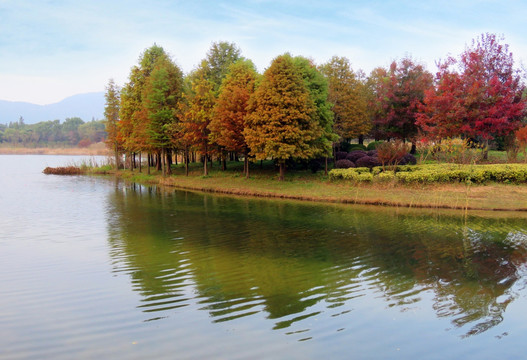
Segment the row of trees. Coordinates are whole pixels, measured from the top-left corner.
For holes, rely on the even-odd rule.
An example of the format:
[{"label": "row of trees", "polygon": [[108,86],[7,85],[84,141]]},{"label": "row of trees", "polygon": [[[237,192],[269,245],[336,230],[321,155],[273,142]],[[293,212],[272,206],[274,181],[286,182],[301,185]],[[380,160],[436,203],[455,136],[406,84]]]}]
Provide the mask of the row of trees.
[{"label": "row of trees", "polygon": [[366,136],[382,139],[397,138],[414,143],[420,138],[438,139],[458,136],[486,143],[498,137],[507,138],[521,127],[525,114],[524,86],[519,71],[515,70],[512,55],[494,34],[485,34],[471,43],[459,57],[440,62],[435,76],[409,57],[394,62],[387,68],[375,68],[368,77],[361,71],[354,71],[347,58],[335,57],[318,67],[308,58],[286,54],[276,57],[262,75],[258,74],[252,62],[242,57],[240,51],[234,44],[223,42],[213,44],[206,57],[195,70],[185,76],[162,47],[155,45],[143,52],[137,65],[132,68],[128,81],[121,90],[111,79],[107,87],[105,116],[107,122],[108,142],[115,152],[117,162],[120,153],[148,153],[149,165],[154,160],[164,174],[169,173],[173,151],[180,152],[188,166],[190,153],[198,152],[204,160],[204,173],[207,174],[207,160],[213,155],[225,160],[229,154],[244,154],[245,170],[248,177],[248,160],[274,159],[279,166],[282,180],[287,161],[329,157],[337,144],[357,138],[360,144]]},{"label": "row of trees", "polygon": [[93,120],[89,122],[85,122],[81,119],[77,117],[68,118],[62,123],[58,120],[40,122],[35,124],[26,124],[21,116],[18,122],[12,122],[6,125],[0,124],[0,142],[16,145],[27,146],[53,146],[57,145],[80,146],[87,146],[92,143],[106,141],[105,120]]}]

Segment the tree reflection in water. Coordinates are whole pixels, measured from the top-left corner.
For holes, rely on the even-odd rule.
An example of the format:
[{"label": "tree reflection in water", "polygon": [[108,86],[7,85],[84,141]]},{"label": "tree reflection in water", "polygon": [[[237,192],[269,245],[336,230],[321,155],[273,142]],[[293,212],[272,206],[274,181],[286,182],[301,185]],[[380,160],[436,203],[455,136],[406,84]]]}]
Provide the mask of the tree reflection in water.
[{"label": "tree reflection in water", "polygon": [[467,327],[464,337],[478,334],[500,323],[503,319],[507,306],[518,296],[512,286],[525,275],[527,232],[523,218],[492,218],[476,216],[463,217],[456,213],[298,203],[293,202],[230,198],[177,191],[168,192],[152,187],[116,185],[116,189],[108,200],[108,230],[115,271],[130,274],[133,288],[142,295],[141,310],[154,315],[150,320],[166,317],[175,309],[183,308],[193,302],[199,303],[200,309],[209,312],[214,322],[223,322],[264,312],[273,320],[275,329],[283,329],[330,309],[343,308],[342,313],[349,312],[356,298],[381,295],[389,306],[405,311],[420,303],[424,293],[433,293],[433,308],[438,317],[448,318],[455,327]]}]

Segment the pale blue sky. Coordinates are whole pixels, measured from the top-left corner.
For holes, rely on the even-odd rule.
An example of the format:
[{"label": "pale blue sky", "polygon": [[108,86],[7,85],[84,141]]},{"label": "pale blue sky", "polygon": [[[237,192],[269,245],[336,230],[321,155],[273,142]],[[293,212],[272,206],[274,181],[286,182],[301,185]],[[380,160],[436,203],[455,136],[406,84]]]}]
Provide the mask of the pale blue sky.
[{"label": "pale blue sky", "polygon": [[155,42],[169,52],[185,73],[191,71],[205,55],[213,41],[236,42],[244,56],[254,61],[260,71],[264,70],[273,58],[285,52],[310,57],[318,63],[326,62],[334,55],[349,57],[353,67],[369,73],[374,67],[383,66],[408,54],[425,64],[430,71],[435,72],[435,61],[450,54],[457,56],[472,39],[485,32],[503,34],[518,64],[527,62],[527,1],[513,0],[445,0],[441,1],[407,0],[376,1],[360,0],[341,1],[289,0],[208,1],[202,0],[145,0],[0,0],[0,99],[45,104],[56,102],[70,95],[104,90],[109,78],[114,78],[118,84],[123,84],[141,52]]}]

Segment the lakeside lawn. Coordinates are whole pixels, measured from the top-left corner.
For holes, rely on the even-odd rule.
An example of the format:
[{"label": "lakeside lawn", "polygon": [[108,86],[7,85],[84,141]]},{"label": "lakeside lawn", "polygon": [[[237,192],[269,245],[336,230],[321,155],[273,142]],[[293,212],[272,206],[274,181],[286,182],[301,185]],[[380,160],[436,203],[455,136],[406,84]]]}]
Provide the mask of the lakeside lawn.
[{"label": "lakeside lawn", "polygon": [[[472,210],[498,210],[527,211],[527,183],[509,184],[490,182],[484,184],[464,183],[459,182],[426,184],[402,184],[394,181],[384,182],[352,182],[344,180],[332,180],[321,171],[314,173],[308,170],[289,170],[284,181],[278,181],[278,173],[271,160],[262,163],[251,164],[250,179],[244,178],[242,162],[228,162],[227,171],[222,171],[220,166],[216,161],[207,176],[202,176],[202,163],[190,163],[189,176],[185,176],[184,164],[173,165],[172,175],[164,177],[151,168],[151,175],[147,175],[143,167],[141,174],[136,168],[133,173],[128,170],[112,171],[109,166],[98,169],[94,169],[94,173],[111,173],[130,181],[147,184],[154,184],[183,189],[246,196],[270,197],[302,200],[423,208],[442,208]],[[491,158],[504,155],[493,151]]]}]

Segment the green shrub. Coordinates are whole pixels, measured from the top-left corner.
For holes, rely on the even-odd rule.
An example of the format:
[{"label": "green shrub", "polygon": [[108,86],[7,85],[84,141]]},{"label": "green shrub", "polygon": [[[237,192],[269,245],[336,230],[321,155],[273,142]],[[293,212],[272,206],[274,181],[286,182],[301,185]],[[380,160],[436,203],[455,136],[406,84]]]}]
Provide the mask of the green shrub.
[{"label": "green shrub", "polygon": [[439,164],[430,164],[428,165],[408,166],[408,165],[392,167],[385,170],[381,167],[375,167],[371,169],[365,168],[343,169],[332,170],[329,174],[332,180],[338,179],[351,180],[355,182],[388,181],[396,180],[401,183],[408,184],[421,184],[444,183],[461,182],[483,184],[488,182],[509,183],[527,183],[527,164],[509,164],[475,165]]},{"label": "green shrub", "polygon": [[383,143],[383,141],[372,141],[374,142],[370,142],[367,146],[367,150],[375,150],[379,144]]},{"label": "green shrub", "polygon": [[365,145],[361,144],[350,144],[347,151],[349,152],[357,150],[367,150],[367,147]]},{"label": "green shrub", "polygon": [[377,181],[382,182],[390,182],[395,180],[396,178],[395,174],[393,172],[389,171],[390,172],[381,172],[376,176],[373,178]]}]

